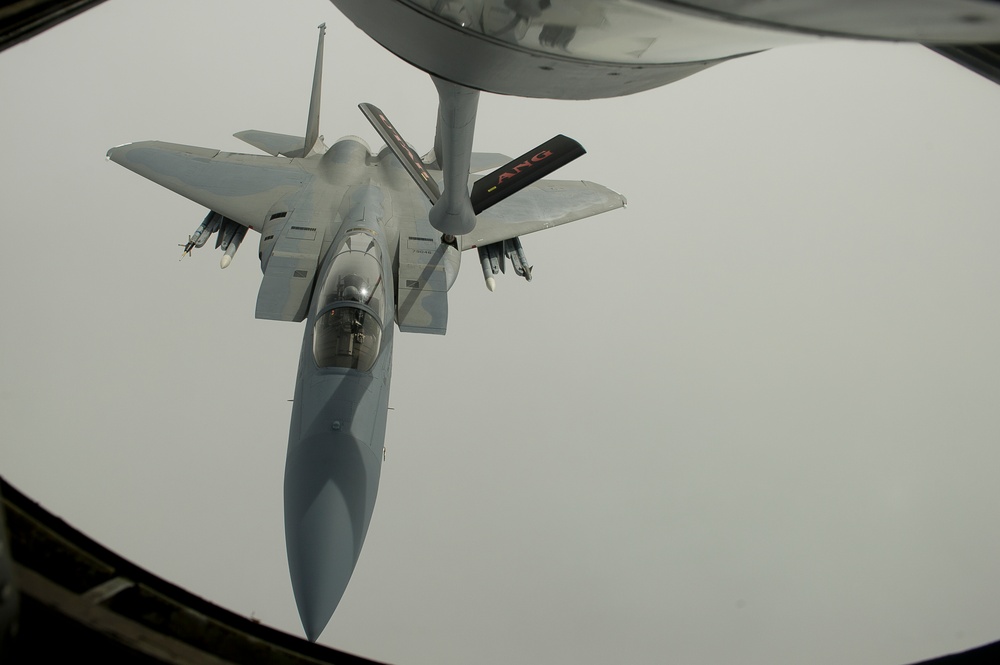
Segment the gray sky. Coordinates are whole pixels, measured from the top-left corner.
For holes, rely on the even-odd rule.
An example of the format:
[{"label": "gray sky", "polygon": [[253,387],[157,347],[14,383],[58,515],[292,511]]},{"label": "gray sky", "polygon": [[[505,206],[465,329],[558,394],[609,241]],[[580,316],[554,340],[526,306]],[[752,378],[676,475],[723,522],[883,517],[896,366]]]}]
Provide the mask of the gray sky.
[{"label": "gray sky", "polygon": [[[490,294],[471,255],[453,291],[448,336],[397,335],[386,461],[375,516],[355,575],[321,642],[376,659],[407,664],[476,662],[905,663],[1000,638],[1000,487],[995,478],[1000,456],[1000,187],[1000,88],[917,46],[830,43],[749,57],[636,97],[596,102],[552,102],[483,95],[476,149],[517,154],[562,131],[590,150],[559,177],[593,179],[628,195],[629,208],[523,239],[536,276],[530,285],[508,277]],[[0,167],[4,221],[0,339],[0,470],[13,484],[91,536],[159,575],[239,613],[301,636],[286,568],[280,503],[283,463],[301,325],[253,320],[259,274],[254,235],[225,272],[214,249],[176,260],[205,210],[103,159],[110,146],[150,138],[254,153],[230,134],[245,129],[303,132],[318,22],[329,23],[322,130],[329,142],[349,133],[381,145],[355,104],[374,102],[421,151],[432,142],[435,96],[428,78],[373,44],[322,0],[282,3],[110,2],[0,55]]]}]

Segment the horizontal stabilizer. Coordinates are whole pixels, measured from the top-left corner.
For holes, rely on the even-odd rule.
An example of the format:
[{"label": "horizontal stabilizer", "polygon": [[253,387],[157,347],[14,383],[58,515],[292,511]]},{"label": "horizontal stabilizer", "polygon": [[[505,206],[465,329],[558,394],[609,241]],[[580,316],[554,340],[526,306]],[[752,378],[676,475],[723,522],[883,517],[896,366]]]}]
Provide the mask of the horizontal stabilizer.
[{"label": "horizontal stabilizer", "polygon": [[576,141],[563,135],[558,135],[545,143],[513,160],[486,176],[476,181],[473,187],[471,197],[473,208],[477,215],[485,210],[540,179],[564,165],[586,153],[585,149]]},{"label": "horizontal stabilizer", "polygon": [[359,108],[399,160],[408,173],[421,190],[433,204],[440,198],[441,194],[436,182],[430,176],[421,160],[413,151],[392,125],[381,110],[369,103],[361,103]]},{"label": "horizontal stabilizer", "polygon": [[[282,134],[257,130],[246,130],[234,134],[235,137],[271,155],[292,157],[301,156],[305,138]],[[324,153],[326,148],[322,143],[321,137],[314,148],[315,152]]]},{"label": "horizontal stabilizer", "polygon": [[557,226],[626,206],[627,201],[622,195],[602,185],[585,181],[571,181],[545,180],[531,185],[519,195],[506,200],[479,215],[476,227],[471,233],[462,238],[462,250],[469,249],[475,246],[481,247]]},{"label": "horizontal stabilizer", "polygon": [[[483,153],[473,152],[471,156],[470,166],[469,170],[470,174],[494,169],[512,160],[510,156],[500,153]],[[437,170],[441,170],[441,165],[438,163],[435,151],[431,150],[422,157],[422,161],[426,169]]]}]

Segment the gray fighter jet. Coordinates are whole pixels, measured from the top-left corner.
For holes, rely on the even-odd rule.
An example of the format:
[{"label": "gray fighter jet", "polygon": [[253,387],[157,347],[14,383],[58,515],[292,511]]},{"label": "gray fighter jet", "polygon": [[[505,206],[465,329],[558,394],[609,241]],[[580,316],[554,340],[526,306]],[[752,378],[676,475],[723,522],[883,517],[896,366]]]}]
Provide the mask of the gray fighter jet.
[{"label": "gray fighter jet", "polygon": [[[458,275],[462,251],[476,247],[490,291],[508,259],[515,273],[529,280],[532,273],[518,237],[625,206],[624,197],[596,183],[538,179],[584,152],[577,142],[560,135],[513,161],[503,155],[471,153],[478,92],[435,79],[440,101],[434,152],[419,159],[378,108],[364,103],[360,108],[389,146],[374,155],[362,139],[348,136],[327,149],[319,133],[320,90],[325,26],[321,27],[305,137],[246,130],[235,135],[270,155],[250,155],[154,141],[128,144],[110,149],[107,158],[211,210],[184,246],[185,254],[205,245],[214,233],[226,268],[250,229],[260,233],[259,255],[263,276],[256,306],[256,318],[306,322],[295,389],[284,480],[285,537],[293,591],[306,636],[314,641],[327,624],[351,577],[372,516],[383,456],[391,372],[393,321],[401,331],[444,334],[447,326],[447,293]],[[469,174],[496,169],[481,178]]]}]

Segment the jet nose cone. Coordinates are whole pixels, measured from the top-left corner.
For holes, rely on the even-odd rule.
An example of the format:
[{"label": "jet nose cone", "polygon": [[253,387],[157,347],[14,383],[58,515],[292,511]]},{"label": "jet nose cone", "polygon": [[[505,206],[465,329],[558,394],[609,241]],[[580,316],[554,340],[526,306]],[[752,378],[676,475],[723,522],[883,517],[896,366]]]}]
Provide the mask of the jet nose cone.
[{"label": "jet nose cone", "polygon": [[315,641],[326,626],[343,595],[354,569],[373,508],[378,476],[377,464],[372,478],[372,464],[366,457],[374,457],[364,446],[349,436],[328,435],[306,438],[288,454],[285,477],[285,534],[290,576],[299,616],[308,640]]},{"label": "jet nose cone", "polygon": [[329,621],[346,588],[354,568],[356,546],[351,512],[346,498],[333,483],[326,483],[318,494],[309,499],[300,515],[291,519],[286,514],[286,542],[291,580],[299,616],[308,639],[315,642]]}]

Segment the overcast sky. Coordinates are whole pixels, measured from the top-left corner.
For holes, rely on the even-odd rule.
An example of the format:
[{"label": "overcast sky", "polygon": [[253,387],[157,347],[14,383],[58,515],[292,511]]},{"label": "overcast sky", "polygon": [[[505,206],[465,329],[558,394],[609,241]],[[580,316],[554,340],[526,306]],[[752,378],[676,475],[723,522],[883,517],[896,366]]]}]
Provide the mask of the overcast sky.
[{"label": "overcast sky", "polygon": [[[471,254],[452,293],[448,336],[397,335],[387,450],[376,512],[353,580],[320,642],[393,664],[607,662],[900,664],[966,648],[1000,638],[1000,483],[995,482],[1000,456],[1000,88],[917,46],[832,43],[755,55],[635,97],[595,102],[556,102],[482,96],[476,149],[517,154],[562,131],[590,150],[558,177],[595,180],[627,195],[629,208],[522,239],[536,276],[530,285],[508,275],[491,295]],[[254,233],[225,272],[210,248],[180,263],[180,247],[206,211],[104,159],[108,147],[149,138],[254,153],[231,134],[249,128],[296,134],[304,131],[318,22],[328,22],[322,129],[329,143],[348,133],[382,145],[355,105],[374,102],[421,152],[431,146],[436,99],[429,79],[368,40],[324,0],[272,3],[114,0],[0,55],[0,172],[4,250],[0,266],[0,474],[93,538],[164,578],[227,608],[301,636],[285,562],[281,484],[301,325],[253,319],[260,274]]]}]

